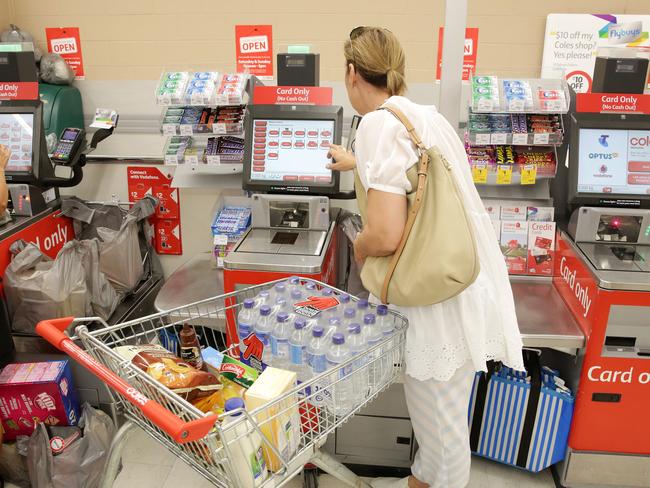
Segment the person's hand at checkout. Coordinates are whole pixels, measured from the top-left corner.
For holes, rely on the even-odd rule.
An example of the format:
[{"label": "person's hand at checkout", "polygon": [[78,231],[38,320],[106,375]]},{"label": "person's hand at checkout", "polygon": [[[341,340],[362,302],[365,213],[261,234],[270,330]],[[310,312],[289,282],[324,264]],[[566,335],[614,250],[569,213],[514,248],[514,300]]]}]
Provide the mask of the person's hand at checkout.
[{"label": "person's hand at checkout", "polygon": [[326,167],[335,171],[343,172],[352,170],[356,168],[356,160],[353,154],[341,146],[337,145],[331,144],[329,150],[328,156],[334,161]]},{"label": "person's hand at checkout", "polygon": [[7,208],[8,202],[8,188],[6,183],[5,174],[5,169],[8,163],[11,153],[10,149],[4,145],[0,145],[0,213],[4,213]]}]

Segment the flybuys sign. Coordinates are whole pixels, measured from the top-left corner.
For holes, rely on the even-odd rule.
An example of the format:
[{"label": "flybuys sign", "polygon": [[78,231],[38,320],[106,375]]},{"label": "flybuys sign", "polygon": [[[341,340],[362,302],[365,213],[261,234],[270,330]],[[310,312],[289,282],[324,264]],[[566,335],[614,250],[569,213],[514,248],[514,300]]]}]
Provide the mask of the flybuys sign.
[{"label": "flybuys sign", "polygon": [[545,78],[564,76],[577,93],[591,92],[595,60],[601,47],[639,48],[650,48],[650,15],[586,14],[549,14],[547,18],[541,76]]},{"label": "flybuys sign", "polygon": [[621,23],[622,24],[612,23],[608,24],[601,32],[601,37],[606,37],[609,41],[609,43],[617,45],[622,44],[636,43],[648,38],[648,32],[643,32],[643,24],[640,20],[635,22]]}]

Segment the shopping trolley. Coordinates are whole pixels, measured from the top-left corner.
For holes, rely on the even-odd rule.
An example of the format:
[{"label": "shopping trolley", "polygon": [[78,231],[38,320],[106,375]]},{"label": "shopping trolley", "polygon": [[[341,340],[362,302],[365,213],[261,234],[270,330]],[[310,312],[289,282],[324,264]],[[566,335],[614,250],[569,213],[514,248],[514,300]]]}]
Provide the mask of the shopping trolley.
[{"label": "shopping trolley", "polygon": [[[219,416],[203,412],[113,351],[116,346],[139,344],[178,344],[178,332],[184,323],[192,324],[205,342],[214,347],[225,347],[224,324],[228,316],[234,317],[246,298],[255,298],[259,292],[276,284],[272,282],[204,300],[171,310],[112,326],[97,318],[61,318],[40,322],[36,329],[39,335],[83,365],[107,385],[120,413],[125,419],[113,442],[102,486],[110,488],[118,472],[123,445],[130,431],[138,426],[180,458],[213,484],[224,488],[257,486],[280,487],[299,474],[306,464],[314,465],[350,486],[369,486],[329,454],[320,450],[329,435],[397,379],[402,369],[407,320],[398,313],[391,311],[389,316],[394,325],[394,332],[360,354],[300,384],[280,397],[255,410],[228,412]],[[243,437],[255,432],[261,436],[265,453],[279,461],[263,484],[255,483],[253,477],[242,479],[232,461],[232,454]],[[296,411],[299,419],[292,450],[281,450],[263,434],[276,423],[288,417],[296,418]],[[222,350],[226,354],[237,355],[237,348],[236,344]],[[304,279],[302,283],[313,282],[317,288],[330,287],[326,284]],[[237,419],[221,424],[228,415],[237,415]],[[342,398],[352,390],[352,398]],[[341,290],[332,289],[337,294],[344,294]]]}]

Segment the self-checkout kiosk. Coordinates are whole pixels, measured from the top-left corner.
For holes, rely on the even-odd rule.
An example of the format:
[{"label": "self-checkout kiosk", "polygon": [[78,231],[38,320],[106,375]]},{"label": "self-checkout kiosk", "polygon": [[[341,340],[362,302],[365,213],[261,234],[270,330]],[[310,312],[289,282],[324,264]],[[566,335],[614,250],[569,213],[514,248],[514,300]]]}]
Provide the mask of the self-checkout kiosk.
[{"label": "self-checkout kiosk", "polygon": [[[576,112],[571,115],[569,159],[567,178],[570,215],[567,227],[558,234],[554,283],[585,334],[586,347],[578,362],[581,368],[567,458],[558,471],[561,484],[568,487],[595,486],[650,486],[650,424],[647,420],[648,399],[650,395],[650,114]],[[584,100],[578,100],[578,109],[589,101],[610,100],[619,95],[586,94]],[[595,111],[608,110],[606,104]]]},{"label": "self-checkout kiosk", "polygon": [[[227,293],[245,287],[295,275],[303,276],[334,285],[337,277],[337,248],[338,234],[336,220],[338,209],[330,207],[330,197],[339,192],[339,174],[326,168],[331,160],[327,157],[330,144],[340,144],[342,129],[342,107],[335,106],[250,105],[246,120],[246,142],[243,167],[243,188],[252,193],[252,226],[233,251],[224,260],[224,288]],[[233,320],[228,320],[229,340],[237,335]]]}]

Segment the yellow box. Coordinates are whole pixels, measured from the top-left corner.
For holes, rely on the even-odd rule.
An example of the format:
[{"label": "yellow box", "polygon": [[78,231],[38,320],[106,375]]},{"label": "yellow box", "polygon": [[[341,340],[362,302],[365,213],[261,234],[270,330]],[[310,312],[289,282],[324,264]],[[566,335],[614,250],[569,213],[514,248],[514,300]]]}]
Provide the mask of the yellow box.
[{"label": "yellow box", "polygon": [[[286,462],[296,453],[299,446],[301,429],[297,394],[291,396],[265,409],[254,417],[266,438],[278,451]],[[267,367],[245,394],[246,409],[250,412],[269,403],[294,388],[297,378],[295,372],[275,368]],[[264,443],[264,455],[268,468],[272,471],[279,471],[282,467],[281,461],[269,447]]]}]

